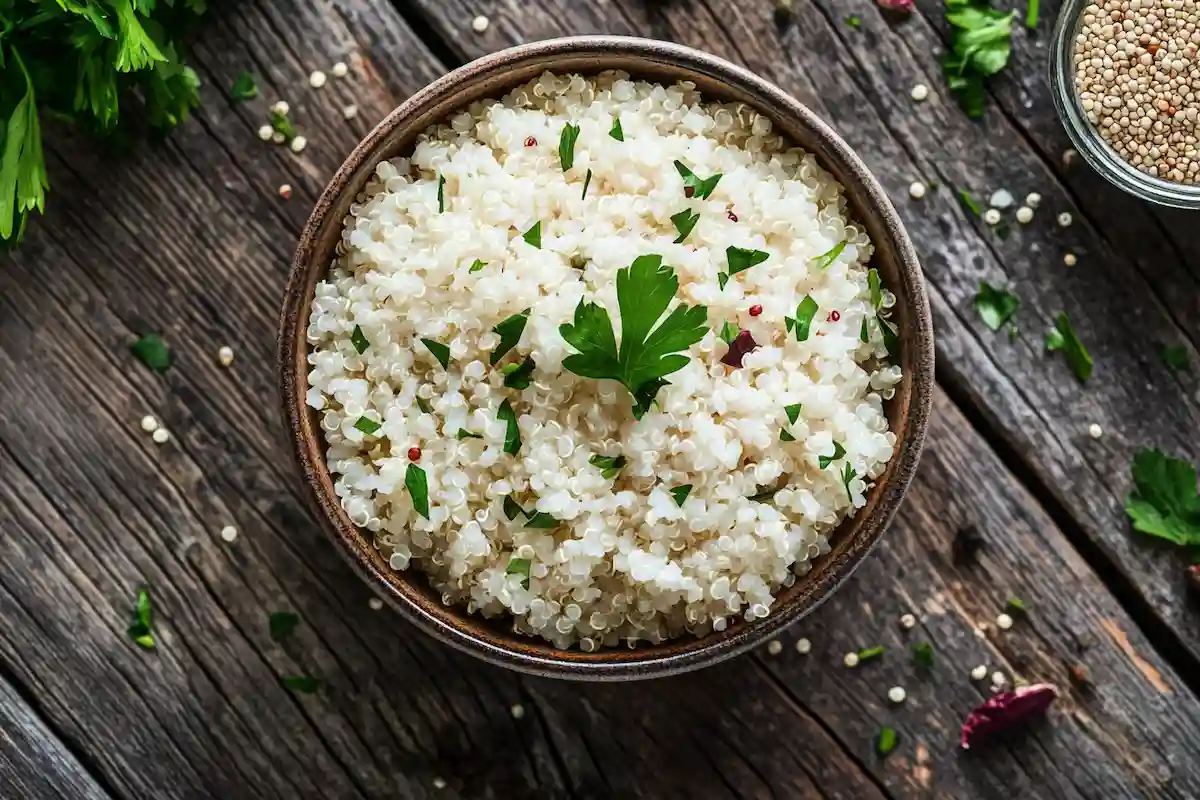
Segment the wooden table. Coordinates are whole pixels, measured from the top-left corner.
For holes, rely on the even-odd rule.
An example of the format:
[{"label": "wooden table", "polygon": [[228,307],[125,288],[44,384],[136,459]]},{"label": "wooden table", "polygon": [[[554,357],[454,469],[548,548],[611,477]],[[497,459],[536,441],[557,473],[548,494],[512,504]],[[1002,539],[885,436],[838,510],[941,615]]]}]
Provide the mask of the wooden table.
[{"label": "wooden table", "polygon": [[[1064,155],[1069,145],[1053,114],[1043,63],[1057,2],[1044,3],[1038,31],[1015,30],[1012,64],[992,85],[986,119],[971,123],[947,96],[936,60],[947,38],[938,0],[924,0],[909,20],[888,19],[868,0],[798,0],[794,24],[777,26],[770,0],[333,0],[247,0],[212,15],[194,48],[204,107],[166,142],[119,163],[66,135],[50,138],[51,208],[0,272],[0,797],[14,798],[688,797],[1188,798],[1200,796],[1200,615],[1186,601],[1184,553],[1132,532],[1123,510],[1132,455],[1145,445],[1200,460],[1200,239],[1195,218],[1134,202]],[[882,546],[832,600],[788,633],[778,656],[762,651],[696,674],[632,685],[580,685],[517,676],[436,645],[390,612],[370,609],[371,590],[354,577],[311,517],[282,440],[273,369],[276,312],[294,241],[317,193],[355,141],[402,99],[453,66],[516,42],[595,31],[682,41],[746,65],[802,99],[846,136],[889,190],[916,241],[926,272],[938,331],[938,390],[931,433],[916,483]],[[1064,689],[1047,721],[975,753],[958,750],[959,721],[989,693],[968,675],[976,664]],[[1036,218],[1002,238],[959,204],[957,187],[985,197],[995,188],[1043,196]],[[1080,385],[1059,356],[1043,353],[1043,332],[1065,310],[1097,360],[1094,378]],[[989,332],[970,305],[981,278],[1021,295],[1016,334]],[[282,96],[311,143],[301,155],[258,141],[268,103]],[[125,635],[136,586],[153,588],[158,651],[139,651]],[[145,330],[165,331],[177,364],[161,378],[131,358],[128,345]],[[976,635],[976,624],[993,620],[1012,596],[1030,608],[1010,631]],[[226,90],[243,69],[258,74],[264,98],[231,104]],[[267,614],[284,609],[302,616],[296,634],[281,644],[268,637]],[[328,688],[310,696],[281,688],[280,675],[320,674]],[[306,76],[344,59],[351,75],[314,91]],[[842,654],[878,643],[889,649],[881,660],[847,670]],[[887,759],[876,756],[871,738],[882,724],[899,731],[900,745]],[[1174,373],[1159,358],[1162,344],[1186,346],[1193,369]],[[163,419],[173,438],[156,446],[138,424],[146,413]],[[927,640],[937,655],[931,671],[916,669],[907,649]],[[1086,666],[1092,684],[1073,688],[1066,677],[1072,666]],[[917,178],[940,184],[919,202],[907,196]],[[886,701],[891,685],[907,687],[902,707]],[[217,364],[219,346],[235,348],[232,367]],[[918,82],[933,89],[923,104],[909,98]],[[911,632],[896,623],[909,610],[921,619]],[[479,12],[491,18],[483,34],[470,27]],[[233,544],[217,534],[227,524],[241,531]],[[792,647],[800,636],[813,642],[807,657]],[[975,558],[963,558],[967,539],[982,544]]]}]

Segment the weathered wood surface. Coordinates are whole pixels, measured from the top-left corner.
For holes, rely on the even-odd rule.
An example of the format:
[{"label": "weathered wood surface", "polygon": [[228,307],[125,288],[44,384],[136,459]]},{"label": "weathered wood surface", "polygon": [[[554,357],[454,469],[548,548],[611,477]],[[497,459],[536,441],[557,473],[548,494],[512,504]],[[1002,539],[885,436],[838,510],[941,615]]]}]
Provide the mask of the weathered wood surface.
[{"label": "weathered wood surface", "polygon": [[[424,45],[394,8],[381,0],[261,0],[234,5],[207,30],[196,48],[205,108],[167,142],[115,168],[87,148],[62,138],[51,141],[52,210],[0,272],[0,472],[0,672],[37,704],[4,713],[36,721],[44,749],[57,731],[108,793],[124,797],[1118,797],[1191,797],[1200,781],[1200,702],[1139,625],[1150,606],[1186,640],[1188,631],[1144,584],[1175,557],[1143,548],[1116,513],[1129,453],[1141,440],[1082,440],[1091,421],[1183,451],[1195,426],[1194,374],[1167,384],[1155,354],[1138,355],[1172,320],[1194,325],[1194,313],[1149,301],[1144,273],[1118,270],[1119,252],[1090,253],[1073,275],[1031,253],[1063,245],[1048,216],[1067,197],[1024,137],[995,112],[980,130],[966,126],[946,103],[929,103],[915,121],[905,82],[917,68],[931,86],[935,29],[916,18],[894,33],[864,3],[856,8],[882,59],[911,35],[916,63],[858,63],[833,10],[804,5],[800,25],[778,32],[764,3],[583,4],[404,7],[451,43]],[[701,673],[645,684],[591,687],[515,676],[435,645],[389,613],[368,610],[369,592],[342,563],[306,511],[276,420],[272,358],[275,312],[294,238],[316,192],[360,135],[400,99],[459,59],[523,38],[599,29],[679,39],[743,61],[801,96],[838,125],[899,199],[918,167],[982,187],[1025,168],[1046,198],[1037,226],[998,243],[959,210],[946,189],[919,206],[900,203],[930,272],[945,381],[970,415],[1011,448],[1005,454],[1070,528],[1066,536],[946,396],[939,395],[929,448],[912,494],[882,548],[831,602],[796,628],[779,657],[759,653]],[[969,757],[956,751],[958,721],[988,690],[966,675],[976,664],[1064,685],[1067,665],[1086,664],[1095,688],[1067,692],[1048,723]],[[967,303],[977,276],[1016,278],[1027,304],[1017,345],[981,331]],[[1037,325],[1067,307],[1099,357],[1098,378],[1079,391],[1060,363],[1041,357]],[[285,97],[312,144],[300,157],[260,143],[254,133],[275,98]],[[150,584],[158,613],[159,651],[140,652],[124,636],[135,586]],[[126,346],[145,328],[166,331],[178,365],[160,379],[132,360]],[[1031,618],[987,642],[972,635],[973,623],[993,618],[1011,594],[1031,604]],[[1074,547],[1082,532],[1105,547],[1083,551],[1103,568],[1118,562],[1141,594],[1117,598]],[[976,566],[956,564],[950,555],[956,531],[973,524],[986,543]],[[222,91],[245,68],[260,74],[264,98],[231,105]],[[1065,489],[1054,489],[1037,449],[1081,491],[1099,485],[1096,517]],[[268,638],[266,615],[292,609],[304,618],[295,638],[279,645]],[[277,678],[300,671],[329,679],[323,694],[290,695]],[[305,76],[345,57],[353,76],[313,92]],[[873,755],[871,737],[882,723],[901,731],[901,747],[886,761]],[[881,662],[846,670],[842,653],[878,643],[890,648]],[[938,661],[928,677],[911,665],[907,645],[932,641]],[[1155,380],[1155,395],[1120,408],[1125,368],[1128,380]],[[174,438],[159,448],[137,426],[145,412],[163,418]],[[70,794],[72,785],[49,774],[28,796]],[[1137,312],[1103,315],[1087,304],[1107,297]],[[923,617],[919,629],[902,634],[895,619],[910,608]],[[892,708],[884,695],[894,683],[908,688],[908,704]],[[236,364],[222,369],[214,354],[223,343],[236,347]],[[479,10],[493,17],[483,38],[468,29]],[[242,531],[233,545],[216,535],[228,523]],[[803,634],[814,652],[802,658],[791,646]],[[1072,416],[1076,402],[1110,416]],[[296,188],[290,203],[275,194],[284,181]],[[1114,226],[1149,218],[1130,209]],[[361,115],[347,123],[341,108],[353,102]],[[871,83],[896,81],[893,98]]]}]

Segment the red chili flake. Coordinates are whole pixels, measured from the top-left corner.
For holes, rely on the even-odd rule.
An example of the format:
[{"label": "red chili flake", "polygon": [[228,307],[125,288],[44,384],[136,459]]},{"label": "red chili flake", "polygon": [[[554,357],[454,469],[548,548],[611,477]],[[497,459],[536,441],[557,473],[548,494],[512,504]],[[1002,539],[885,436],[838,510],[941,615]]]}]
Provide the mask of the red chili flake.
[{"label": "red chili flake", "polygon": [[1037,684],[1018,688],[1012,692],[1002,692],[993,696],[969,714],[962,726],[961,747],[967,749],[991,736],[1042,715],[1058,696],[1058,688],[1050,684]]},{"label": "red chili flake", "polygon": [[762,314],[763,308],[761,304],[755,304],[750,307],[749,312],[750,316],[756,317]]},{"label": "red chili flake", "polygon": [[727,213],[728,220],[729,219],[734,223],[738,222],[738,218],[736,214],[730,209]]},{"label": "red chili flake", "polygon": [[742,367],[744,357],[758,347],[751,334],[748,330],[741,330],[730,345],[727,354],[721,359],[722,363],[732,367]]},{"label": "red chili flake", "polygon": [[407,454],[410,461],[416,462],[420,460],[422,453],[421,449],[417,447],[413,447],[409,449]]},{"label": "red chili flake", "polygon": [[877,0],[878,5],[882,8],[893,11],[897,11],[906,14],[911,13],[914,9],[914,0]]},{"label": "red chili flake", "polygon": [[840,312],[836,310],[832,310],[828,316],[827,321],[834,322],[840,321]]},{"label": "red chili flake", "polygon": [[533,147],[537,145],[537,141],[535,137],[531,136],[525,140],[524,145],[527,147]]},{"label": "red chili flake", "polygon": [[695,191],[694,187],[690,185],[686,185],[684,188],[685,197],[690,198],[694,196]]}]

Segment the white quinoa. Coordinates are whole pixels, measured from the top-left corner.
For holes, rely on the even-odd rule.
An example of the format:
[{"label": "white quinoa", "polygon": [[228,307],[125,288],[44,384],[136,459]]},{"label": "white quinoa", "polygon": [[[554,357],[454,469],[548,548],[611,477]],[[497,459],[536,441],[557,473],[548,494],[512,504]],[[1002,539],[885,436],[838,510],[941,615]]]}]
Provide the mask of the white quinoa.
[{"label": "white quinoa", "polygon": [[[662,87],[608,72],[594,79],[546,74],[500,99],[480,102],[420,135],[411,157],[382,163],[345,222],[338,258],[316,289],[309,326],[309,404],[320,411],[336,490],[351,521],[371,532],[393,568],[423,570],[444,601],[490,617],[512,615],[515,631],[585,650],[725,629],[731,622],[767,617],[779,587],[790,585],[830,548],[825,536],[858,507],[895,449],[882,406],[899,380],[874,323],[867,344],[858,337],[870,308],[866,264],[874,250],[863,229],[849,221],[841,188],[810,156],[772,133],[770,121],[743,105],[706,104],[690,82]],[[614,275],[641,254],[661,254],[679,279],[677,301],[708,307],[709,335],[685,352],[690,360],[657,395],[657,408],[635,421],[628,392],[615,382],[582,378],[561,367],[572,350],[559,331],[583,297],[607,307],[619,329]],[[505,362],[536,361],[533,382],[524,390],[508,389],[487,356],[500,340],[493,326],[528,308],[530,322]],[[727,319],[749,330],[759,345],[737,369],[719,363],[728,348],[715,331]],[[430,519],[418,516],[404,482],[410,448],[418,448],[428,483]],[[503,499],[510,496],[561,521],[554,529],[528,529],[503,514]],[[718,285],[728,246],[765,250],[770,259]],[[689,199],[672,162],[678,158],[700,176],[723,175],[709,200]],[[783,321],[808,294],[820,307],[807,342],[788,335]],[[503,452],[507,427],[495,412],[506,398],[516,410],[522,444],[516,456]],[[557,144],[566,123],[580,126],[572,170],[561,170]],[[670,216],[689,206],[702,216],[686,243],[678,245]],[[629,461],[615,478],[604,478],[588,458],[619,453]],[[430,338],[450,347],[447,370],[416,339]],[[822,471],[817,456],[833,454],[835,440],[845,448],[845,457]],[[520,234],[541,221],[542,248],[527,245]],[[845,241],[829,268],[817,269],[812,261]],[[681,509],[668,491],[684,483],[694,487]],[[751,501],[760,486],[779,486],[772,503]],[[529,560],[528,576],[506,573],[512,558]],[[362,416],[382,424],[372,437],[354,427]],[[370,345],[361,356],[350,340],[357,325]],[[789,425],[783,407],[802,403],[800,419]],[[445,212],[438,213],[438,176],[445,178]],[[839,471],[843,463],[854,467],[848,493]],[[607,135],[619,114],[625,141]],[[585,171],[593,173],[586,199],[581,197]],[[785,424],[796,441],[779,441]],[[483,437],[457,439],[459,429]],[[489,267],[469,272],[477,258]]]}]

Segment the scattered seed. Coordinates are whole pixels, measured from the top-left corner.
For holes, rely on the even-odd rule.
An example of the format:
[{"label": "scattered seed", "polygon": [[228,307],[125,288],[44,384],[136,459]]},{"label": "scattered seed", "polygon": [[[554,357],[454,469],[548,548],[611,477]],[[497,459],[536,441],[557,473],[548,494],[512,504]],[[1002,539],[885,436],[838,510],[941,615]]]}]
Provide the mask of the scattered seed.
[{"label": "scattered seed", "polygon": [[926,193],[926,186],[923,182],[915,181],[910,184],[909,191],[910,197],[914,199],[920,199],[924,197]]},{"label": "scattered seed", "polygon": [[368,600],[368,605],[371,610],[377,611],[382,609],[384,605],[383,600],[377,597],[373,597]]},{"label": "scattered seed", "polygon": [[433,787],[440,790],[446,788],[447,785],[445,780],[440,777],[434,777],[432,783]]},{"label": "scattered seed", "polygon": [[331,73],[334,77],[339,78],[345,77],[348,73],[348,67],[345,62],[339,61],[334,64],[331,69]]},{"label": "scattered seed", "polygon": [[1001,687],[1005,685],[1007,681],[1006,676],[1001,671],[996,671],[991,675],[992,685]]},{"label": "scattered seed", "polygon": [[286,136],[281,132],[275,131],[271,137],[271,141],[276,144],[284,144],[286,141]]},{"label": "scattered seed", "polygon": [[892,703],[897,704],[903,703],[906,698],[906,692],[904,688],[900,686],[895,686],[888,690],[888,698]]},{"label": "scattered seed", "polygon": [[271,106],[270,110],[275,113],[282,116],[286,116],[289,114],[290,110],[289,104],[283,100],[279,100]]},{"label": "scattered seed", "polygon": [[857,666],[859,659],[857,653],[853,652],[849,652],[844,657],[844,666],[851,668]]},{"label": "scattered seed", "polygon": [[218,349],[217,355],[218,361],[222,366],[229,366],[234,361],[234,352],[232,348],[228,346],[223,346]]},{"label": "scattered seed", "polygon": [[312,88],[321,88],[327,83],[327,75],[322,71],[318,70],[314,70],[309,77],[309,83]]},{"label": "scattered seed", "polygon": [[358,116],[359,110],[358,106],[354,104],[351,104],[344,107],[342,111],[343,118],[348,120],[356,118]]},{"label": "scattered seed", "polygon": [[776,639],[771,639],[767,645],[767,650],[770,655],[777,655],[782,651],[783,647],[782,642]]},{"label": "scattered seed", "polygon": [[905,613],[900,618],[900,625],[905,629],[911,629],[915,627],[917,623],[916,617],[910,613]]},{"label": "scattered seed", "polygon": [[1030,192],[1025,199],[1025,205],[1033,209],[1036,209],[1042,200],[1041,195],[1035,192]]},{"label": "scattered seed", "polygon": [[146,415],[141,420],[140,425],[142,430],[148,433],[153,433],[159,426],[156,418],[150,415]]},{"label": "scattered seed", "polygon": [[924,101],[929,96],[929,89],[927,85],[923,84],[915,84],[910,91],[910,95],[913,100],[919,102]]},{"label": "scattered seed", "polygon": [[525,713],[524,707],[520,704],[515,704],[511,706],[510,711],[511,714],[514,719],[520,719],[524,717]]},{"label": "scattered seed", "polygon": [[1088,434],[1094,439],[1100,439],[1103,435],[1103,429],[1099,424],[1093,423],[1088,428]]},{"label": "scattered seed", "polygon": [[986,639],[987,635],[987,628],[984,623],[974,628],[974,634],[977,638],[982,639]]},{"label": "scattered seed", "polygon": [[1071,167],[1078,156],[1077,151],[1069,148],[1062,153],[1061,160],[1064,169],[1067,169]]},{"label": "scattered seed", "polygon": [[304,150],[307,145],[306,137],[299,135],[293,138],[290,144],[291,151],[298,153]]},{"label": "scattered seed", "polygon": [[274,130],[271,125],[267,124],[268,125],[262,125],[258,130],[258,135],[261,140],[266,141],[270,141],[274,134]]},{"label": "scattered seed", "polygon": [[1015,201],[1013,195],[1007,189],[998,189],[993,193],[989,199],[989,205],[994,208],[1003,210],[1009,208]]},{"label": "scattered seed", "polygon": [[986,665],[979,665],[972,669],[970,674],[972,679],[978,681],[985,679],[987,676],[987,669]]},{"label": "scattered seed", "polygon": [[237,528],[231,525],[227,525],[222,528],[220,532],[221,538],[226,542],[231,543],[236,540],[238,533]]},{"label": "scattered seed", "polygon": [[983,215],[983,219],[986,224],[990,226],[994,226],[1000,223],[1002,218],[1000,211],[994,208],[989,208]]},{"label": "scattered seed", "polygon": [[1017,223],[1026,224],[1032,221],[1034,214],[1034,212],[1032,208],[1028,206],[1022,206],[1016,211],[1015,216]]},{"label": "scattered seed", "polygon": [[472,20],[471,27],[477,33],[483,33],[489,27],[489,19],[483,15],[478,15]]},{"label": "scattered seed", "polygon": [[1068,212],[1058,214],[1057,221],[1060,227],[1068,227],[1073,223],[1072,215]]},{"label": "scattered seed", "polygon": [[278,189],[279,196],[286,200],[292,198],[293,190],[291,185],[284,183]]},{"label": "scattered seed", "polygon": [[1013,624],[1013,618],[1008,614],[1002,613],[996,617],[996,623],[999,628],[1003,630],[1007,630],[1011,628]]},{"label": "scattered seed", "polygon": [[152,441],[157,444],[165,444],[170,438],[169,432],[165,428],[159,427],[152,432]]},{"label": "scattered seed", "polygon": [[796,641],[795,646],[797,653],[804,655],[811,653],[812,646],[810,640],[806,638],[801,638]]},{"label": "scattered seed", "polygon": [[1077,257],[1072,253],[1065,253],[1063,260],[1065,265],[1070,266],[1074,266],[1077,262]]}]

